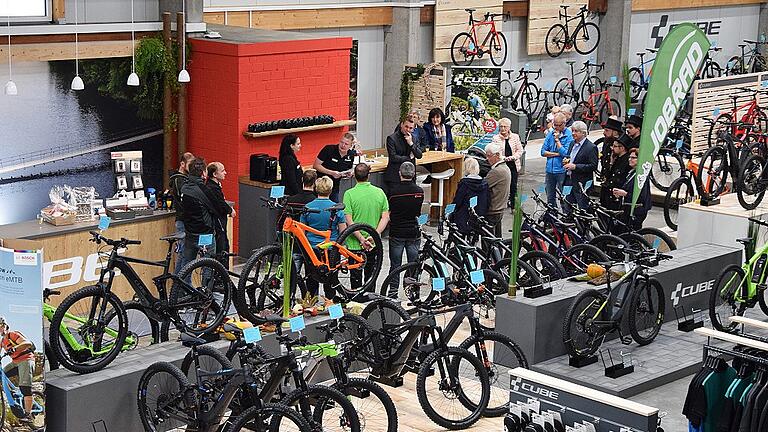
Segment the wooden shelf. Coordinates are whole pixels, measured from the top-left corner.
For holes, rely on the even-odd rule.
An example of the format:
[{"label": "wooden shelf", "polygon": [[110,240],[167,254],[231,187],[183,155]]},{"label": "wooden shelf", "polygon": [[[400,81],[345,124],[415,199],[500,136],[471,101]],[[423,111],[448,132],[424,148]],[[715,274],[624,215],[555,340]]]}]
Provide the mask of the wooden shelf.
[{"label": "wooden shelf", "polygon": [[287,129],[280,129],[262,132],[252,133],[254,132],[244,132],[243,135],[248,138],[256,138],[293,133],[310,131],[351,126],[356,124],[356,122],[352,120],[340,120],[330,124],[325,124]]}]

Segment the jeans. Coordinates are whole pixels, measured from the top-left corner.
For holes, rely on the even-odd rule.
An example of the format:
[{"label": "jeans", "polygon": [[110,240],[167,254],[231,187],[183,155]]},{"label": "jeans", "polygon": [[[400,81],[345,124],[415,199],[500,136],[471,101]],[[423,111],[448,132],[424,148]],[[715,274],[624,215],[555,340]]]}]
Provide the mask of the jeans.
[{"label": "jeans", "polygon": [[[405,239],[389,237],[389,244],[390,272],[402,264],[402,260],[403,250],[406,254],[408,263],[414,262],[417,260],[421,239]],[[399,280],[393,280],[390,285],[389,292],[389,297],[396,297],[398,289]]]},{"label": "jeans", "polygon": [[[358,290],[371,276],[373,272],[373,268],[374,264],[373,260],[368,259],[362,269],[353,269],[349,271],[350,275],[350,281],[352,289]],[[368,291],[374,291],[376,286],[375,280],[369,288]],[[365,252],[366,251],[360,250],[349,250],[352,252],[358,254]]]},{"label": "jeans", "polygon": [[[183,253],[185,240],[182,239],[176,242],[176,261],[174,269],[174,274],[178,274],[185,264],[182,257]],[[180,220],[176,220],[175,223],[176,233],[185,233],[185,227],[184,222]]]},{"label": "jeans", "polygon": [[[198,245],[198,235],[188,233],[183,241],[184,247],[181,257],[182,257],[182,262],[184,266],[197,259],[198,255],[202,248],[202,247]],[[216,255],[216,243],[214,238],[214,242],[206,247],[204,252],[202,252],[201,256],[214,258]],[[185,280],[188,284],[191,279],[191,274]]]},{"label": "jeans", "polygon": [[[566,201],[571,205],[577,204],[579,209],[586,210],[589,206],[589,199],[587,195],[578,190],[572,189],[570,194],[566,196]],[[570,213],[570,207],[568,210]]]},{"label": "jeans", "polygon": [[566,172],[560,173],[551,173],[547,172],[545,178],[545,185],[547,197],[547,202],[548,204],[557,208],[557,198],[556,189],[562,191],[566,175]]}]

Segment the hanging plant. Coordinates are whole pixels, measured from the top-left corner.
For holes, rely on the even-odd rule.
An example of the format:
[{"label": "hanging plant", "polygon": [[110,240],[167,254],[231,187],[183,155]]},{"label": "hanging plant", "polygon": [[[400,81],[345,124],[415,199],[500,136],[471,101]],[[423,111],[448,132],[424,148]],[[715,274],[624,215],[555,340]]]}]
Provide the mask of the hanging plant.
[{"label": "hanging plant", "polygon": [[401,77],[400,96],[400,119],[403,119],[407,115],[410,108],[411,88],[412,83],[421,78],[425,70],[425,65],[420,63],[413,67],[405,67]]}]

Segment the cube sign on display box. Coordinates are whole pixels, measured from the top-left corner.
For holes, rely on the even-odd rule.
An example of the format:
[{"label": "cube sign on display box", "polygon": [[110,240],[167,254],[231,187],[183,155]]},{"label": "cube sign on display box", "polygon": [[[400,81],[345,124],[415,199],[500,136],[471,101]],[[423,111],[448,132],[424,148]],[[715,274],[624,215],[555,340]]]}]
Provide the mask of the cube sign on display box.
[{"label": "cube sign on display box", "polygon": [[452,126],[452,133],[456,150],[464,150],[472,146],[477,146],[484,148],[491,140],[493,136],[498,130],[498,121],[500,117],[501,107],[500,84],[501,80],[501,68],[473,67],[452,67],[451,85],[447,88],[450,93],[450,110],[446,114],[447,120]]}]

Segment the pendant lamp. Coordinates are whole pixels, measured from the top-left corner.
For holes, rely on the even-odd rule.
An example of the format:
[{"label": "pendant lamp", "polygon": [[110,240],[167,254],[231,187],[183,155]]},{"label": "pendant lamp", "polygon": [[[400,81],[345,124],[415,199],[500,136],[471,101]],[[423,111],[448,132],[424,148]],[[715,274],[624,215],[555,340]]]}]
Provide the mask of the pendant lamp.
[{"label": "pendant lamp", "polygon": [[8,10],[8,19],[7,23],[8,29],[8,54],[9,76],[9,80],[6,84],[4,88],[4,92],[6,95],[13,96],[18,94],[18,90],[16,85],[12,78],[12,67],[11,60],[12,62],[11,46],[10,23],[10,2],[9,0],[5,3]]},{"label": "pendant lamp", "polygon": [[[190,77],[188,72],[186,69],[186,57],[185,53],[186,49],[186,35],[178,35],[178,39],[182,41],[182,69],[179,73],[178,78],[178,82],[183,83],[190,83]],[[184,30],[186,33],[186,12],[185,8],[186,0],[182,0],[182,14],[184,18]]]},{"label": "pendant lamp", "polygon": [[82,79],[79,75],[79,57],[78,34],[78,10],[77,5],[78,1],[74,1],[75,23],[75,57],[76,75],[72,81],[71,85],[71,89],[74,90],[79,91],[84,89],[84,84]]},{"label": "pendant lamp", "polygon": [[140,82],[139,78],[135,71],[135,35],[134,12],[134,0],[131,0],[131,19],[132,49],[132,62],[131,73],[128,78],[127,83],[128,86],[139,86]]}]

